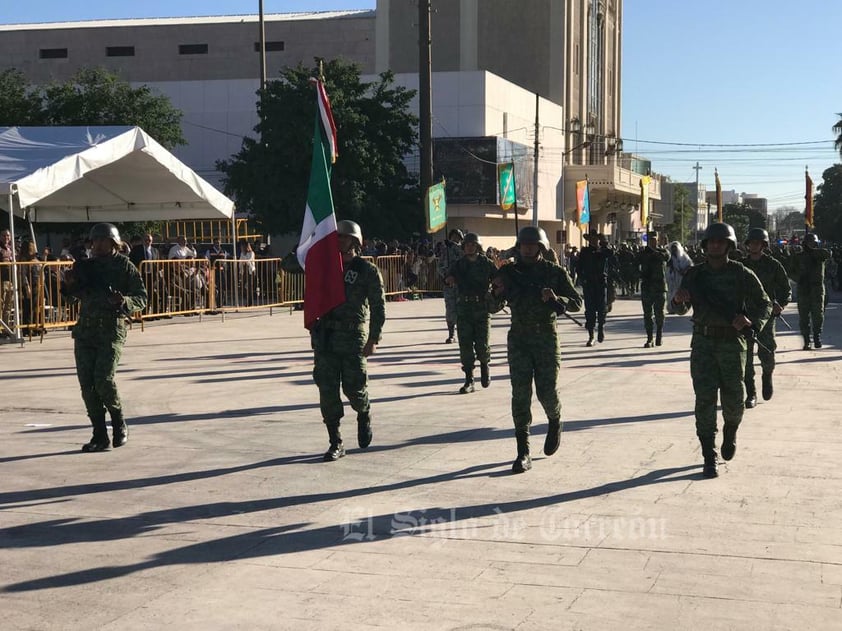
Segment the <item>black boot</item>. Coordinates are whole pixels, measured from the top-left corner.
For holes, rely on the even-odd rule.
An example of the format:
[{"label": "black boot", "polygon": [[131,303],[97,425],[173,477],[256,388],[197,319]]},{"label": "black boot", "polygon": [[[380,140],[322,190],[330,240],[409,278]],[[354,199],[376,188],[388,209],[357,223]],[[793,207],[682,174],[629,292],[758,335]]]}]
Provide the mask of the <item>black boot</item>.
[{"label": "black boot", "polygon": [[337,460],[345,455],[345,450],[342,441],[338,421],[326,425],[329,436],[330,444],[329,449],[324,453],[323,460],[327,462]]},{"label": "black boot", "polygon": [[475,391],[473,375],[473,369],[466,369],[462,368],[465,373],[465,381],[462,387],[460,387],[459,392],[461,394],[471,393]]},{"label": "black boot", "polygon": [[117,448],[122,446],[128,441],[128,428],[122,413],[122,411],[112,414],[112,424],[113,438],[112,442],[114,447]]},{"label": "black boot", "polygon": [[545,438],[544,449],[544,454],[551,457],[558,449],[560,445],[561,422],[560,419],[549,419],[548,424],[548,430]]},{"label": "black boot", "polygon": [[814,345],[816,349],[822,348],[822,345],[821,336],[819,333],[815,333],[813,337]]},{"label": "black boot", "polygon": [[811,341],[809,335],[804,335],[803,337],[804,341],[803,350],[811,350],[812,346],[811,345]]},{"label": "black boot", "polygon": [[587,328],[589,337],[586,346],[591,348],[594,344],[594,333],[593,328]]},{"label": "black boot", "polygon": [[718,477],[717,464],[717,456],[715,448],[715,441],[714,437],[711,437],[703,439],[699,438],[702,449],[702,454],[704,459],[703,472],[703,477],[710,478]]},{"label": "black boot", "polygon": [[528,430],[516,430],[517,450],[517,457],[512,465],[512,473],[522,473],[531,469],[532,465],[529,450],[529,437]]},{"label": "black boot", "polygon": [[746,390],[747,394],[745,402],[745,408],[750,409],[756,407],[757,403],[756,390],[753,380],[750,382],[746,382]]},{"label": "black boot", "polygon": [[489,387],[490,382],[489,365],[486,361],[486,363],[480,363],[481,379],[481,387],[485,388]]},{"label": "black boot", "polygon": [[448,337],[445,341],[445,343],[450,344],[454,342],[455,328],[455,324],[448,322],[447,327],[448,325]]},{"label": "black boot", "polygon": [[662,344],[662,327],[658,327],[656,331],[655,345],[657,346],[661,346]]},{"label": "black boot", "polygon": [[605,338],[604,332],[604,328],[603,324],[598,326],[597,335],[597,340],[600,344],[601,343],[603,342]]},{"label": "black boot", "polygon": [[734,457],[736,449],[736,440],[737,426],[733,425],[725,424],[723,430],[723,441],[721,447],[721,454],[724,460],[729,461]]},{"label": "black boot", "polygon": [[83,452],[97,452],[109,449],[110,445],[105,417],[104,413],[102,416],[95,419],[91,418],[91,423],[93,427],[93,432],[91,440],[85,444],[81,448]]},{"label": "black boot", "polygon": [[371,419],[370,412],[358,413],[357,419],[358,439],[358,444],[361,449],[365,449],[370,445],[373,436],[371,426]]},{"label": "black boot", "polygon": [[643,348],[651,348],[654,346],[652,334],[648,332],[647,336],[647,340],[643,346]]},{"label": "black boot", "polygon": [[771,371],[767,372],[764,371],[762,375],[762,394],[763,400],[767,401],[771,399],[773,395],[773,388],[772,373]]}]

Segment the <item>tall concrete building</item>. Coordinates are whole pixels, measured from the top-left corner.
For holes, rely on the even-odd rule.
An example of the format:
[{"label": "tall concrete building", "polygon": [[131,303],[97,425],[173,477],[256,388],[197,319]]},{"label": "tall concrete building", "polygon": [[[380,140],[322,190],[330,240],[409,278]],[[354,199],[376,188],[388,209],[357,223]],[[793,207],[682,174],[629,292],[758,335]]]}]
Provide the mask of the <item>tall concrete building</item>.
[{"label": "tall concrete building", "polygon": [[[481,231],[503,244],[512,240],[514,212],[504,213],[496,203],[496,162],[515,161],[521,202],[519,221],[538,219],[556,245],[581,242],[581,228],[596,228],[619,240],[633,238],[644,229],[639,222],[640,181],[649,164],[621,152],[620,115],[622,0],[432,0],[433,102],[436,171],[447,178],[451,224]],[[82,67],[104,66],[135,85],[145,84],[168,96],[184,114],[183,130],[189,144],[175,153],[210,182],[222,186],[214,163],[239,151],[243,137],[254,134],[260,67],[257,15],[198,18],[99,21],[24,25],[0,25],[0,68],[17,67],[34,83],[66,80]],[[418,87],[418,0],[378,0],[376,10],[266,15],[267,77],[273,79],[282,66],[341,56],[356,62],[367,76],[390,68],[401,85]],[[575,181],[586,179],[590,182],[592,223],[580,228],[576,220]],[[660,198],[660,180],[656,176],[648,187],[650,200]],[[535,162],[536,129],[539,152]]]}]

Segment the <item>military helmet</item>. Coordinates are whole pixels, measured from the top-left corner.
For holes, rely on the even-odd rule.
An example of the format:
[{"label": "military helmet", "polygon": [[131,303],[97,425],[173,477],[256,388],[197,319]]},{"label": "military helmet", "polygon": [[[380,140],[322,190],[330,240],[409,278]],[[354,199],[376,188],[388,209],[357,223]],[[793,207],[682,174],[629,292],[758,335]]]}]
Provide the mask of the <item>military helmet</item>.
[{"label": "military helmet", "polygon": [[449,231],[448,235],[448,239],[455,234],[457,235],[459,240],[463,240],[465,236],[461,229],[454,228]]},{"label": "military helmet", "polygon": [[466,243],[474,243],[476,246],[478,252],[483,250],[479,235],[473,232],[467,232],[464,237],[461,245],[463,250]]},{"label": "military helmet", "polygon": [[705,231],[701,244],[702,249],[706,249],[707,243],[709,239],[721,239],[728,240],[731,244],[733,249],[736,249],[737,245],[736,236],[733,227],[725,223],[711,223]]},{"label": "military helmet", "polygon": [[362,232],[360,226],[356,222],[349,220],[341,220],[337,222],[337,233],[340,235],[347,235],[352,237],[356,240],[358,248],[362,248],[363,240]]},{"label": "military helmet", "polygon": [[537,226],[532,226],[530,225],[522,227],[519,231],[516,246],[519,246],[523,244],[539,244],[543,247],[544,251],[550,251],[550,246],[548,238],[544,229]]},{"label": "military helmet", "polygon": [[820,245],[820,241],[818,237],[815,233],[808,233],[802,240],[802,245],[806,247],[817,247]]},{"label": "military helmet", "polygon": [[97,223],[90,229],[89,237],[92,241],[98,239],[111,239],[115,246],[119,247],[121,244],[121,240],[119,232],[116,226],[110,223]]},{"label": "military helmet", "polygon": [[756,240],[761,241],[767,246],[769,245],[769,238],[768,233],[765,229],[758,227],[754,227],[749,230],[748,234],[744,243],[746,245],[748,245],[750,241]]}]

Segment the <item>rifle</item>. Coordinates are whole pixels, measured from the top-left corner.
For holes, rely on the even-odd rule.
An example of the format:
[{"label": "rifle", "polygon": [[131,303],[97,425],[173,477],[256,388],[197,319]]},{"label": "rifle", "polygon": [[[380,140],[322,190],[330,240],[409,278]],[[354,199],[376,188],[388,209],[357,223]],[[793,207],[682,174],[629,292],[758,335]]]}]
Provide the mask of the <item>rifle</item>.
[{"label": "rifle", "polygon": [[[573,316],[568,313],[566,305],[556,296],[556,299],[551,301],[547,301],[556,315],[563,315],[576,324],[581,327],[584,327],[584,324]],[[538,290],[539,295],[543,292],[544,287],[537,283],[524,281],[525,275],[520,271],[512,268],[514,273],[518,275],[522,279],[519,285]]]}]

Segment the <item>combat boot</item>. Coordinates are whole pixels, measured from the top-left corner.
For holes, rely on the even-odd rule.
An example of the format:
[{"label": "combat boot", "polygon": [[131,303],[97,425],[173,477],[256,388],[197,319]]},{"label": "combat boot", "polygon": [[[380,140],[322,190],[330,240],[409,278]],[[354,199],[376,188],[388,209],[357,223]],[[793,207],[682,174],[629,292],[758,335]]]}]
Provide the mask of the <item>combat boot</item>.
[{"label": "combat boot", "polygon": [[471,393],[475,391],[474,381],[473,376],[473,369],[464,369],[463,367],[463,372],[465,372],[465,381],[462,387],[460,387],[459,392],[461,394]]},{"label": "combat boot", "polygon": [[811,345],[811,341],[809,335],[804,335],[803,337],[804,341],[803,350],[811,350],[812,346]]},{"label": "combat boot", "polygon": [[108,450],[110,445],[105,417],[104,413],[102,416],[95,419],[91,418],[91,423],[93,427],[92,439],[81,447],[83,452],[96,452]]},{"label": "combat boot", "polygon": [[531,469],[532,465],[529,449],[529,437],[528,430],[516,430],[517,450],[517,457],[512,465],[512,473],[522,473]]},{"label": "combat boot", "polygon": [[710,478],[718,477],[717,464],[717,456],[715,448],[715,441],[713,436],[705,439],[699,438],[702,449],[702,454],[704,459],[703,472],[703,477]]},{"label": "combat boot", "polygon": [[597,334],[597,340],[600,344],[601,343],[603,342],[605,338],[603,325],[599,325],[598,327]]},{"label": "combat boot", "polygon": [[486,388],[489,387],[490,383],[489,365],[486,361],[486,363],[480,363],[481,378],[480,379],[482,388]]},{"label": "combat boot", "polygon": [[346,452],[343,445],[338,420],[330,424],[326,424],[329,436],[330,444],[329,449],[324,453],[323,460],[327,462],[335,461],[344,456]]},{"label": "combat boot", "polygon": [[652,334],[648,335],[647,340],[643,346],[643,348],[651,348],[654,346]]},{"label": "combat boot", "polygon": [[553,455],[558,449],[560,445],[560,435],[562,427],[561,420],[559,419],[549,419],[548,424],[548,430],[545,438],[544,449],[544,454],[548,456]]},{"label": "combat boot", "polygon": [[756,407],[757,403],[756,390],[753,380],[750,382],[746,382],[746,390],[747,394],[745,402],[745,408],[750,409]]},{"label": "combat boot", "polygon": [[113,436],[112,443],[115,448],[123,446],[128,441],[128,428],[122,413],[122,411],[118,412],[112,413],[111,420]]},{"label": "combat boot", "polygon": [[454,342],[455,329],[455,325],[453,323],[449,323],[447,324],[448,328],[448,337],[445,341],[446,344],[450,344]]},{"label": "combat boot", "polygon": [[655,345],[657,346],[661,346],[662,344],[662,327],[658,327],[656,331]]},{"label": "combat boot", "polygon": [[361,449],[365,449],[370,445],[373,436],[371,426],[371,419],[370,412],[358,413],[357,419],[358,439],[358,444]]},{"label": "combat boot", "polygon": [[729,461],[734,457],[736,449],[736,440],[737,426],[728,424],[725,424],[723,430],[723,441],[721,447],[721,454],[724,460]]},{"label": "combat boot", "polygon": [[589,336],[588,340],[586,344],[587,347],[592,347],[594,344],[594,333],[593,328],[588,328],[588,332]]},{"label": "combat boot", "polygon": [[822,348],[822,345],[821,336],[819,333],[815,333],[813,337],[814,345],[816,349]]},{"label": "combat boot", "polygon": [[773,395],[773,388],[772,373],[771,371],[767,372],[764,371],[762,375],[762,394],[763,400],[767,401],[771,399]]}]

